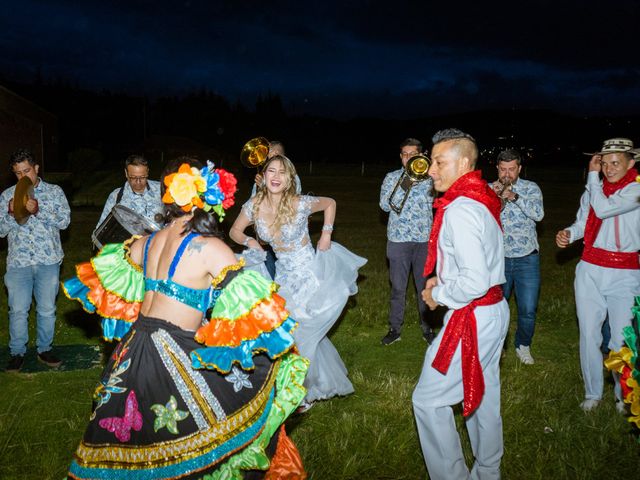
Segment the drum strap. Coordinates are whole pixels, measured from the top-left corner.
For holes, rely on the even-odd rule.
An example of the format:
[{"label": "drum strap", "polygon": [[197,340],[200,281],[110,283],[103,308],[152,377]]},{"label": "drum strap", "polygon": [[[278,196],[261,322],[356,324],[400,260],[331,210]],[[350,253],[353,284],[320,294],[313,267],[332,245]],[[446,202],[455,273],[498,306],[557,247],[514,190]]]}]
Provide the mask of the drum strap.
[{"label": "drum strap", "polygon": [[[125,188],[127,184],[126,182],[123,187],[120,188],[116,197],[116,201],[115,204],[119,204],[121,201],[123,197]],[[150,187],[148,183],[146,185],[146,190],[150,190]]]},{"label": "drum strap", "polygon": [[124,186],[119,189],[116,199],[116,202],[114,203],[118,204],[120,203],[123,197],[124,191]]}]

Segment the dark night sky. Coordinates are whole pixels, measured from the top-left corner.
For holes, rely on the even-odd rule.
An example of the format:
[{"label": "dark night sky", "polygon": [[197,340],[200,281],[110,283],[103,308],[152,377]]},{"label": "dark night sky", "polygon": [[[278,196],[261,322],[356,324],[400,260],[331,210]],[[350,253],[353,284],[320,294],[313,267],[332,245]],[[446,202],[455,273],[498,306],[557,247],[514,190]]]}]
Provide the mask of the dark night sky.
[{"label": "dark night sky", "polygon": [[31,82],[39,71],[45,81],[61,79],[82,87],[149,95],[180,94],[204,87],[252,107],[258,93],[279,93],[288,111],[343,117],[362,115],[410,117],[492,108],[548,108],[576,114],[627,114],[640,112],[640,60],[637,52],[640,34],[640,2],[636,0],[579,0],[439,2],[372,1],[236,0],[223,2],[211,0],[171,1],[154,0],[112,1],[23,0],[12,2],[2,0],[0,23],[0,76],[6,79]]}]

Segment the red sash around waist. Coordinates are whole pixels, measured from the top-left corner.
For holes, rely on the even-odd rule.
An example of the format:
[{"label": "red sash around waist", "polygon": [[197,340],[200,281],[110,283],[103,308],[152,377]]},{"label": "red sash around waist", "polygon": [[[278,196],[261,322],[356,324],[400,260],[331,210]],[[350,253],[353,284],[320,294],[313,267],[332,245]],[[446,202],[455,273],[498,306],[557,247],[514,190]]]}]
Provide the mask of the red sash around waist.
[{"label": "red sash around waist", "polygon": [[581,259],[592,264],[604,267],[622,269],[640,269],[640,259],[637,252],[615,252],[602,249],[592,246],[594,245],[585,245]]},{"label": "red sash around waist", "polygon": [[463,389],[464,393],[463,415],[467,416],[474,412],[481,402],[485,388],[482,368],[479,357],[476,319],[474,311],[476,306],[486,306],[495,304],[503,300],[503,292],[500,284],[490,288],[488,292],[482,297],[474,300],[468,305],[460,309],[454,311],[448,322],[435,358],[431,366],[443,374],[447,372],[459,342],[462,342],[461,351]]}]

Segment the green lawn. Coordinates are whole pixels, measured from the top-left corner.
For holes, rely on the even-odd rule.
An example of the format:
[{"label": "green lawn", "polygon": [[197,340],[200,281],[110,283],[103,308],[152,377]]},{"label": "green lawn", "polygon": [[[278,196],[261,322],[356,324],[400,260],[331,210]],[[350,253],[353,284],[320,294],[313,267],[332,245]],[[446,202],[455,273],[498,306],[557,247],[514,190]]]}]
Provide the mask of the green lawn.
[{"label": "green lawn", "polygon": [[[417,324],[414,293],[410,290],[402,341],[385,348],[378,342],[386,331],[389,289],[385,253],[385,223],[377,204],[381,176],[307,176],[302,172],[303,190],[334,197],[339,202],[334,239],[370,261],[361,271],[358,295],[352,299],[331,337],[347,365],[357,392],[351,396],[318,403],[309,413],[290,419],[288,427],[301,452],[311,479],[424,479],[427,475],[417,438],[411,407],[411,393],[419,376],[426,347]],[[505,479],[562,479],[637,478],[640,448],[627,421],[615,412],[611,384],[605,385],[605,402],[595,411],[587,415],[577,407],[584,394],[578,359],[578,335],[573,298],[573,274],[579,251],[576,247],[559,253],[554,244],[555,231],[573,221],[582,187],[578,171],[572,183],[540,182],[545,198],[546,217],[541,225],[542,289],[536,333],[532,350],[536,365],[524,366],[516,360],[512,345],[514,321],[507,340],[509,348],[502,362],[502,401],[505,453],[501,466]],[[62,479],[89,417],[92,391],[101,370],[97,367],[83,370],[17,374],[0,373],[0,479]],[[84,314],[77,305],[60,296],[56,337],[56,345],[88,344],[101,346],[97,319]],[[98,208],[73,209],[72,224],[64,240],[66,255],[62,275],[70,276],[74,263],[87,259],[91,249],[89,236],[99,215]],[[96,205],[89,191],[85,191],[75,205]],[[0,345],[7,345],[7,320],[3,320],[0,336]],[[6,319],[6,294],[0,297],[0,314]],[[463,432],[463,443],[469,462],[471,455],[469,444]],[[311,222],[316,237],[322,218]],[[235,207],[227,218],[228,226],[239,210]],[[112,185],[103,186],[99,198],[105,197]],[[458,409],[457,422],[464,432],[462,417]]]}]

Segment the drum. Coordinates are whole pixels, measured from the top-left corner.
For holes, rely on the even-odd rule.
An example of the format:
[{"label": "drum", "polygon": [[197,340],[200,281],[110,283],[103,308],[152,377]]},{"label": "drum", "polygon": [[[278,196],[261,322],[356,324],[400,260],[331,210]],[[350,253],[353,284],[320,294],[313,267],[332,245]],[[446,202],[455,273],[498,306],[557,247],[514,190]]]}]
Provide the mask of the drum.
[{"label": "drum", "polygon": [[116,205],[102,223],[96,229],[92,235],[92,240],[96,248],[100,249],[105,245],[111,243],[120,243],[128,239],[134,235],[144,235],[161,229],[160,225],[147,219],[129,208],[121,205]]}]

